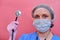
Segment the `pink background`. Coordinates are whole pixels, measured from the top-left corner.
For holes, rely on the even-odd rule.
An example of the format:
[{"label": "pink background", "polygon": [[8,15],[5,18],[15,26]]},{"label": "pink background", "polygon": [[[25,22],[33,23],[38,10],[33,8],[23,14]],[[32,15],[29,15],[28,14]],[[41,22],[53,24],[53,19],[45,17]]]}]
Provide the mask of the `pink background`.
[{"label": "pink background", "polygon": [[21,10],[22,11],[22,15],[18,18],[19,24],[17,31],[18,31],[16,36],[16,40],[18,40],[19,36],[24,33],[29,33],[35,31],[34,27],[32,25],[32,21],[31,12],[34,6],[41,4],[46,4],[52,7],[53,8],[55,13],[54,12],[55,16],[55,20],[54,24],[55,24],[53,29],[52,27],[52,32],[57,35],[60,36],[60,1],[58,0],[0,0],[0,40],[8,40],[9,36],[9,34],[7,30],[7,25],[12,21],[15,19],[15,11],[17,10]]}]

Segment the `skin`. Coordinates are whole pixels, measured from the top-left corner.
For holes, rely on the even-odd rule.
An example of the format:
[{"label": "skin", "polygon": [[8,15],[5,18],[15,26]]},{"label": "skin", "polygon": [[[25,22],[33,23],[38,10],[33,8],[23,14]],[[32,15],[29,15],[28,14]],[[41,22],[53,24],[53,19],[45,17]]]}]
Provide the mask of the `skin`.
[{"label": "skin", "polygon": [[[52,21],[51,16],[48,10],[44,8],[38,8],[36,11],[35,9],[34,16],[33,20],[42,19],[46,19],[51,21],[51,19]],[[45,32],[44,33],[37,31],[38,37],[41,39],[39,40],[44,40],[46,38],[46,40],[51,40],[53,36],[53,35],[50,29]],[[15,40],[16,33],[14,33],[14,35],[13,40]],[[9,40],[11,40],[12,37],[10,33],[10,35]],[[47,36],[47,38],[45,37]],[[15,24],[15,23],[14,22],[14,24]],[[12,24],[11,23],[11,25],[12,25]],[[11,32],[11,31],[10,30],[10,32]],[[16,31],[15,30],[15,32],[16,32]],[[48,34],[49,34],[49,35],[48,36]]]},{"label": "skin", "polygon": [[[33,20],[37,20],[37,19],[46,19],[51,21],[52,19],[51,18],[50,12],[46,9],[45,8],[39,8],[35,10],[35,12],[34,12],[34,17]],[[40,40],[44,40],[46,38],[46,40],[51,40],[53,35],[50,29],[43,33],[42,32],[40,32],[37,30],[37,33],[40,39]],[[46,38],[46,36],[48,37]],[[48,36],[47,35],[48,35]]]}]

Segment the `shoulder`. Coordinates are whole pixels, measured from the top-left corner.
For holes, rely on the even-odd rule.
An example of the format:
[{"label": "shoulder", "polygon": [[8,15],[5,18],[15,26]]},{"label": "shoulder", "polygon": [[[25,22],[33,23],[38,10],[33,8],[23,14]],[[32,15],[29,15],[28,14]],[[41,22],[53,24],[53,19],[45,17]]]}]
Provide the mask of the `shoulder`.
[{"label": "shoulder", "polygon": [[52,39],[53,40],[60,40],[60,36],[59,38],[57,35],[54,35]]},{"label": "shoulder", "polygon": [[22,34],[19,38],[19,40],[29,40],[36,36],[36,32],[31,32],[33,33],[26,34]]}]

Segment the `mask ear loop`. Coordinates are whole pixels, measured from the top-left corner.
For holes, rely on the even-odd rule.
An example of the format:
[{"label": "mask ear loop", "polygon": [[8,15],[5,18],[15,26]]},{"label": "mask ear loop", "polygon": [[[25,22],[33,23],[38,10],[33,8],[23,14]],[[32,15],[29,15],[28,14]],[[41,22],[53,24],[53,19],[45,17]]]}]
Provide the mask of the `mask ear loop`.
[{"label": "mask ear loop", "polygon": [[50,28],[52,28],[54,25],[54,20],[55,19],[51,20],[51,24]]}]

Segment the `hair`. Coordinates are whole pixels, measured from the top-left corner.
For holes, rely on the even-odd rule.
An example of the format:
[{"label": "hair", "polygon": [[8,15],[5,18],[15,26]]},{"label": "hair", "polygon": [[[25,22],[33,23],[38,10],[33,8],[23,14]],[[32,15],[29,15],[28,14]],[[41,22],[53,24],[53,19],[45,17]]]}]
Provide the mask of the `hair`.
[{"label": "hair", "polygon": [[54,14],[53,9],[48,6],[44,4],[40,5],[39,5],[35,7],[32,11],[32,16],[34,19],[34,12],[39,8],[44,8],[48,10],[51,16],[51,19],[54,19]]},{"label": "hair", "polygon": [[[41,4],[43,5],[39,5],[34,8],[33,7],[32,14],[33,19],[34,17],[34,12],[39,8],[44,8],[48,10],[51,16],[51,18],[54,22],[54,14],[53,9],[45,4]],[[52,23],[51,28],[54,26]]]}]

